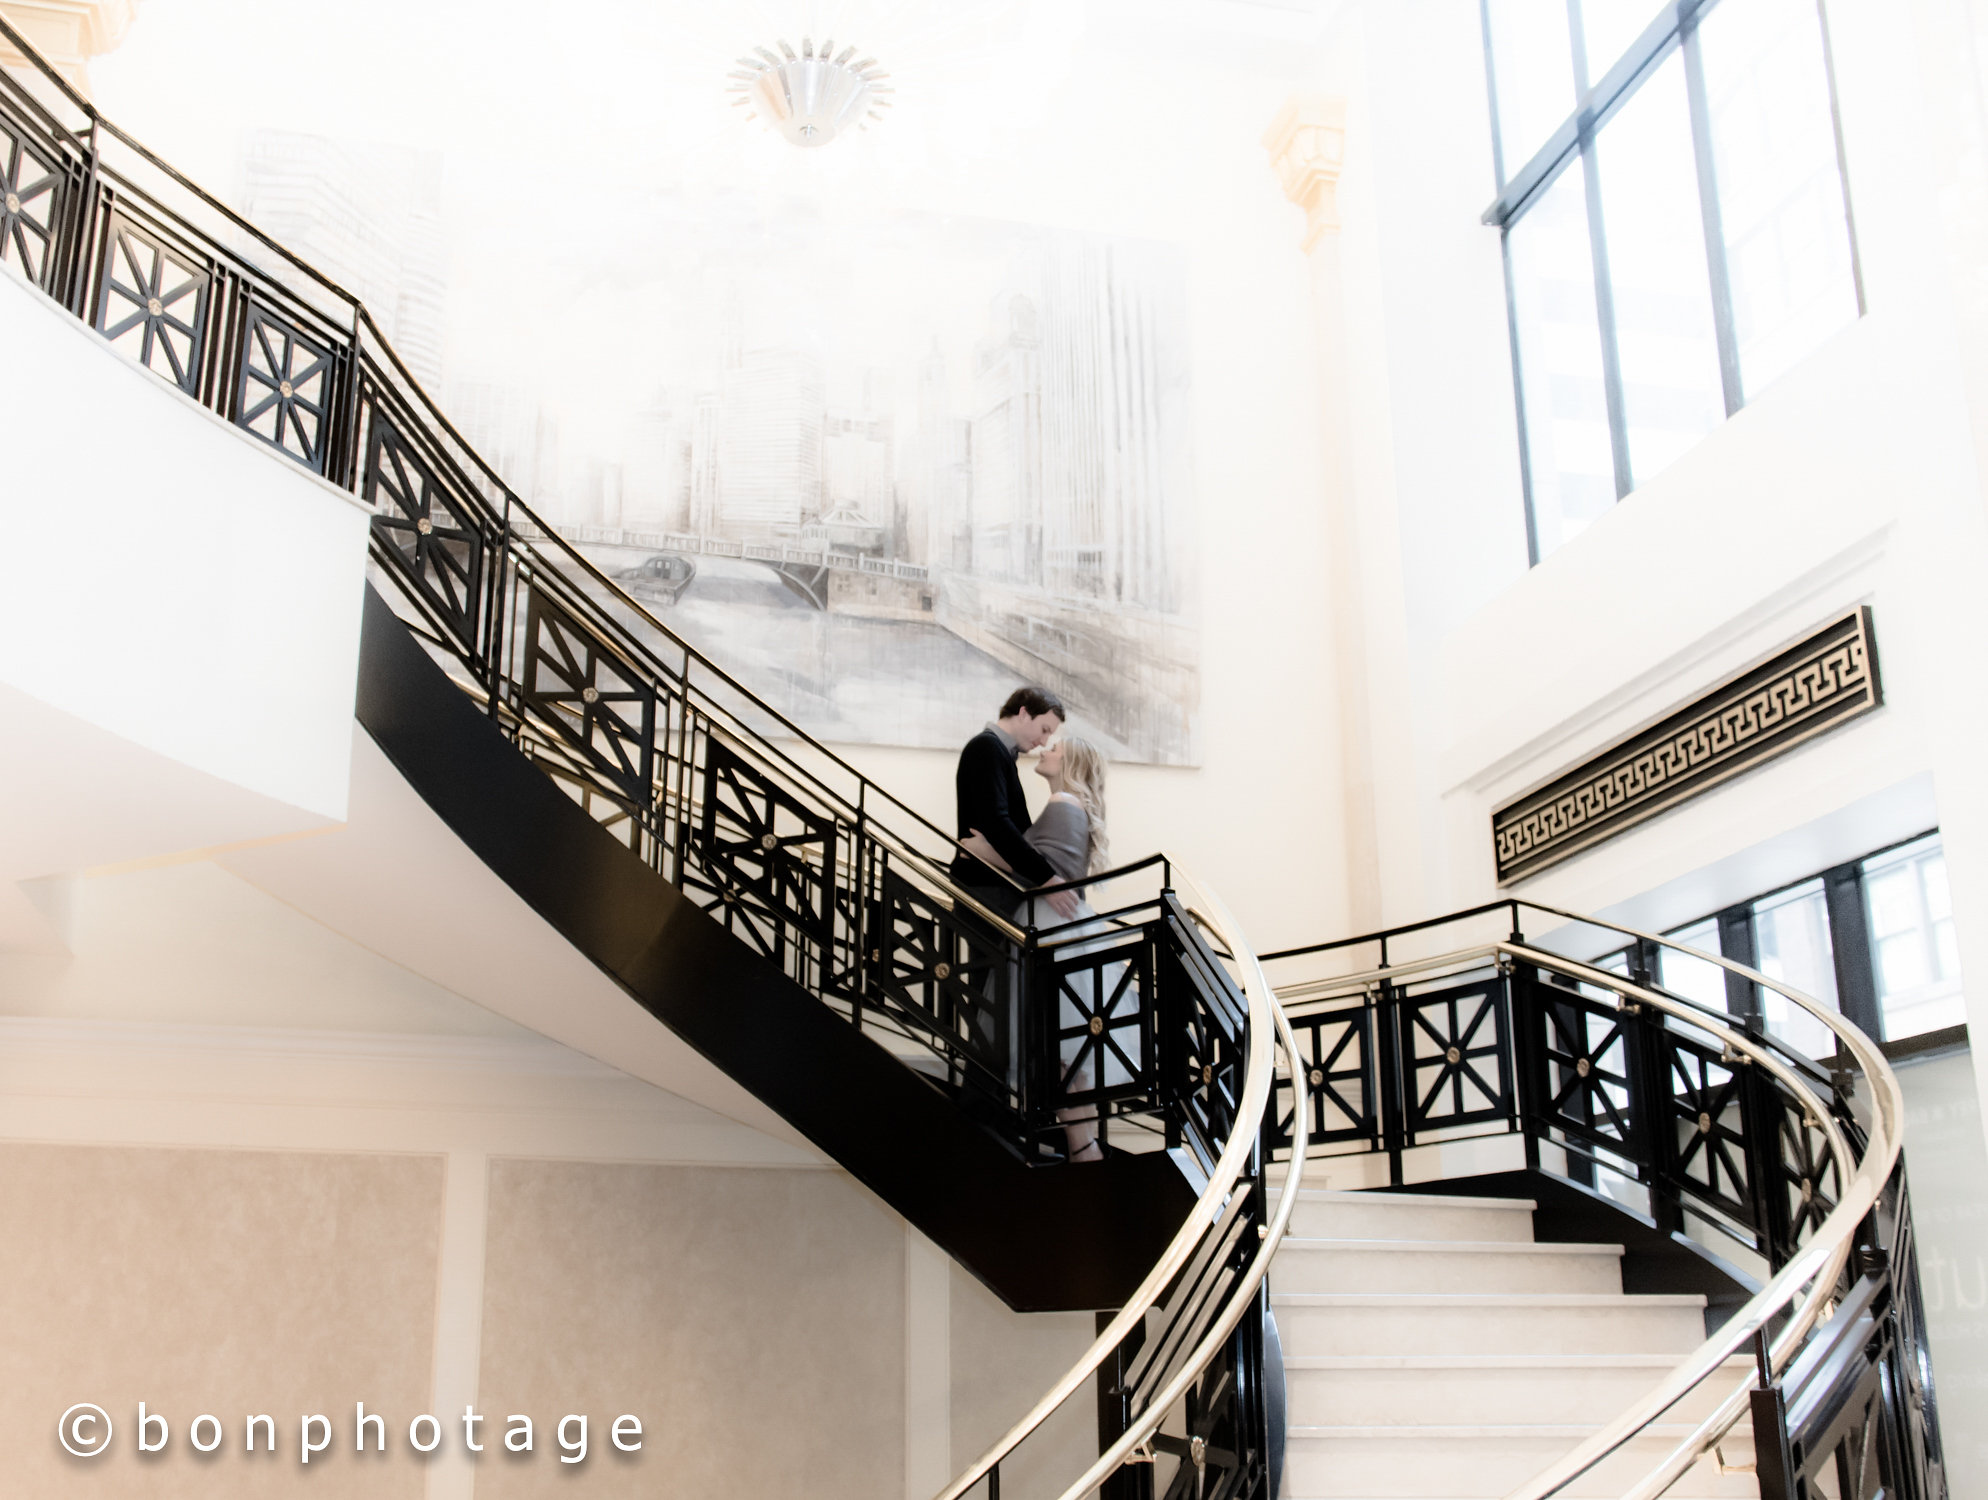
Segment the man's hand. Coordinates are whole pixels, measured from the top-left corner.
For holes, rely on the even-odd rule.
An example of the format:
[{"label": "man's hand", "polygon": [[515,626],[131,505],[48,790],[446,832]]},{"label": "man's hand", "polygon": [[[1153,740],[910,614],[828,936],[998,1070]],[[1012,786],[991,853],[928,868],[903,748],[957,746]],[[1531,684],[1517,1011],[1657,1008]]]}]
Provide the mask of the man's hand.
[{"label": "man's hand", "polygon": [[1066,921],[1076,917],[1079,905],[1079,898],[1075,890],[1065,889],[1049,893],[1045,898],[1051,907]]},{"label": "man's hand", "polygon": [[966,852],[992,868],[1012,874],[1012,868],[978,829],[971,829],[968,837],[960,841],[960,847]]}]

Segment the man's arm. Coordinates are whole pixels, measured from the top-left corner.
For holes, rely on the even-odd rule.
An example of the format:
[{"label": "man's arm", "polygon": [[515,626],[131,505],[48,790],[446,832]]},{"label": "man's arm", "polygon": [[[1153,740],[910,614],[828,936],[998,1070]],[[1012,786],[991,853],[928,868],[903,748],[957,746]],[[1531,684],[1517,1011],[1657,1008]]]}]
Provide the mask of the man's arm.
[{"label": "man's arm", "polygon": [[1007,781],[1012,765],[1002,747],[988,739],[971,742],[962,758],[960,798],[965,832],[977,828],[1023,882],[1038,885],[1057,879],[1053,865],[1027,841],[1010,803]]}]

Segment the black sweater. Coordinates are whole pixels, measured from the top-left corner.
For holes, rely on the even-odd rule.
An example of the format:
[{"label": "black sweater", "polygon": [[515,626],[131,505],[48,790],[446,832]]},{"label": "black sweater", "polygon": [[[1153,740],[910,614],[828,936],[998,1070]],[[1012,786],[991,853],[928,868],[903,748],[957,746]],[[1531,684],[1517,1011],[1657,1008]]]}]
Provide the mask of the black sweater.
[{"label": "black sweater", "polygon": [[[964,839],[976,828],[1008,863],[1018,879],[1027,884],[1043,884],[1057,879],[1053,866],[1022,836],[1031,823],[1014,756],[990,727],[969,740],[961,753],[955,778],[959,838]],[[953,877],[962,884],[985,886],[1002,884],[1000,873],[963,854],[954,857]]]}]

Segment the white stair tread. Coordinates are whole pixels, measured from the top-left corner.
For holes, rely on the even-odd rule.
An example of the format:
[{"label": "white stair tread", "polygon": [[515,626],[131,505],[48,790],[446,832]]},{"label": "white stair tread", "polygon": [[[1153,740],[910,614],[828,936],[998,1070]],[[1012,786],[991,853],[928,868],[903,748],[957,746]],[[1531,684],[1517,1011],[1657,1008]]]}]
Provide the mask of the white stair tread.
[{"label": "white stair tread", "polygon": [[[1475,1440],[1520,1438],[1582,1440],[1604,1430],[1604,1423],[1523,1425],[1517,1424],[1447,1425],[1436,1424],[1353,1426],[1287,1426],[1287,1437],[1294,1441],[1302,1439],[1377,1439],[1421,1442],[1433,1439]],[[1640,1428],[1635,1437],[1681,1439],[1698,1430],[1692,1423],[1659,1423]],[[1744,1423],[1727,1441],[1747,1434]]]},{"label": "white stair tread", "polygon": [[1270,1300],[1275,1305],[1317,1307],[1390,1306],[1469,1307],[1602,1307],[1613,1308],[1704,1307],[1707,1299],[1701,1294],[1519,1293],[1482,1294],[1470,1293],[1274,1293]]},{"label": "white stair tread", "polygon": [[[1688,1358],[1689,1354],[1601,1354],[1547,1353],[1543,1354],[1301,1355],[1285,1357],[1286,1369],[1365,1370],[1408,1369],[1417,1370],[1524,1370],[1547,1371],[1674,1368]],[[1725,1368],[1753,1367],[1751,1358],[1735,1357]]]},{"label": "white stair tread", "polygon": [[1296,1197],[1300,1203],[1337,1202],[1363,1204],[1397,1204],[1414,1207],[1506,1210],[1530,1213],[1536,1210],[1538,1204],[1533,1200],[1332,1189],[1317,1189],[1300,1186]]},{"label": "white stair tread", "polygon": [[1622,1256],[1624,1246],[1600,1243],[1367,1239],[1287,1235],[1280,1242],[1280,1247],[1317,1250],[1376,1251],[1391,1253],[1459,1253],[1586,1256],[1603,1255]]}]

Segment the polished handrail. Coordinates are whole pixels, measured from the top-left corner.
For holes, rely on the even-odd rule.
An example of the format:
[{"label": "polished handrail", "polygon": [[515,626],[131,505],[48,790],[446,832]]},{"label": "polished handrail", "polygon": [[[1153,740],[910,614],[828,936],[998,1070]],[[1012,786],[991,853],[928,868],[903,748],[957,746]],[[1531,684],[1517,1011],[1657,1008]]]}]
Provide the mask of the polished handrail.
[{"label": "polished handrail", "polygon": [[[1771,1374],[1781,1369],[1805,1339],[1835,1290],[1862,1220],[1877,1203],[1902,1151],[1903,1096],[1884,1054],[1857,1028],[1807,995],[1748,966],[1654,934],[1534,903],[1532,909],[1614,931],[1713,963],[1782,995],[1826,1025],[1872,1087],[1872,1123],[1861,1158],[1854,1158],[1826,1105],[1799,1074],[1746,1033],[1718,1024],[1704,1008],[1684,1003],[1606,970],[1521,945],[1498,945],[1522,960],[1574,971],[1706,1029],[1768,1070],[1810,1110],[1839,1167],[1855,1160],[1855,1173],[1841,1180],[1837,1204],[1804,1246],[1728,1323],[1678,1366],[1664,1382],[1559,1461],[1506,1495],[1505,1500],[1548,1500],[1642,1431],[1752,1340],[1808,1286],[1809,1294],[1770,1349]],[[1625,1500],[1646,1500],[1661,1493],[1716,1444],[1737,1422],[1749,1383],[1745,1384],[1625,1495]]]},{"label": "polished handrail", "polygon": [[[357,298],[109,121],[49,65],[3,17],[0,32],[89,121],[87,145],[16,81],[9,88],[78,153],[88,152],[88,175],[130,187],[134,201],[206,244],[203,255],[224,257],[254,281],[299,296],[245,256],[99,162],[99,138],[117,141],[230,226],[265,247],[352,309],[345,388],[323,414],[318,440],[346,443],[337,471],[320,461],[325,476],[348,488],[363,488],[357,449],[362,385],[372,403],[388,402],[391,421],[426,425],[425,440],[487,514],[464,520],[494,543],[501,566],[555,578],[584,612],[575,620],[662,682],[671,683],[706,716],[712,730],[750,748],[763,768],[857,825],[957,903],[970,906],[1013,943],[1032,944],[1057,929],[1023,928],[954,883],[947,866],[877,814],[872,802],[909,820],[956,853],[959,840],[872,780],[656,618],[644,603],[541,518],[464,437]],[[1087,1380],[1157,1304],[1215,1227],[1234,1220],[1229,1204],[1257,1148],[1275,1091],[1276,1046],[1295,1060],[1295,1039],[1235,918],[1213,892],[1198,886],[1200,905],[1183,908],[1184,919],[1207,931],[1213,949],[1237,967],[1246,1008],[1244,1086],[1204,1191],[1168,1248],[1093,1347],[1009,1434],[945,1493],[955,1495],[979,1480]],[[1251,1304],[1290,1217],[1303,1174],[1302,1155],[1294,1162],[1248,1268],[1230,1283],[1218,1307],[1197,1309],[1182,1331],[1193,1351],[1099,1464],[1113,1467],[1156,1432],[1189,1382],[1201,1375]],[[485,618],[486,640],[459,660],[490,681],[466,683],[488,711],[526,724],[534,711],[501,692],[503,648],[496,623]],[[853,785],[853,797],[747,724],[711,691],[712,682],[735,694]],[[1170,891],[1179,867],[1158,855],[1041,890],[1044,895],[1160,866]],[[683,664],[674,670],[643,635],[651,630]],[[69,245],[79,276],[91,247],[78,238]],[[599,605],[602,598],[629,612],[639,631]],[[991,872],[1019,893],[1031,890],[1006,871]],[[1302,1109],[1303,1075],[1294,1068],[1291,1084]],[[80,279],[67,295],[81,307]],[[99,202],[87,198],[82,209],[94,217]],[[689,679],[694,664],[703,678],[696,688]],[[1305,1126],[1301,1117],[1294,1126],[1302,1146]]]},{"label": "polished handrail", "polygon": [[[1244,1086],[1233,1127],[1204,1191],[1159,1260],[1092,1344],[1018,1421],[933,1498],[959,1500],[1081,1388],[1148,1314],[1215,1224],[1251,1155],[1274,1089],[1273,1036],[1290,1059],[1298,1056],[1294,1036],[1262,968],[1225,903],[1204,883],[1180,876],[1197,890],[1208,915],[1194,914],[1220,936],[1243,972],[1239,980],[1249,1007],[1248,1050]],[[1295,1149],[1277,1204],[1250,1267],[1232,1289],[1182,1368],[1124,1433],[1060,1499],[1076,1500],[1148,1442],[1192,1380],[1207,1367],[1249,1306],[1287,1227],[1303,1179],[1306,1132],[1303,1070],[1293,1067]]]},{"label": "polished handrail", "polygon": [[[1282,986],[1278,997],[1289,1004],[1317,1005],[1364,996],[1381,984],[1460,973],[1508,961],[1529,964],[1614,993],[1620,1005],[1646,1006],[1688,1024],[1772,1077],[1822,1135],[1840,1187],[1836,1204],[1807,1241],[1725,1325],[1678,1363],[1664,1380],[1559,1460],[1507,1494],[1503,1500],[1548,1500],[1656,1423],[1684,1397],[1713,1379],[1733,1356],[1759,1339],[1785,1312],[1788,1321],[1769,1341],[1766,1370],[1742,1378],[1686,1436],[1620,1494],[1623,1500],[1653,1500],[1720,1443],[1746,1413],[1750,1390],[1786,1369],[1830,1304],[1862,1223],[1883,1194],[1902,1149],[1903,1099],[1895,1076],[1878,1046],[1849,1022],[1811,997],[1749,966],[1657,934],[1542,903],[1511,898],[1405,927],[1265,954],[1264,963],[1335,951],[1508,911],[1514,915],[1514,935],[1414,959]],[[1522,909],[1601,929],[1710,963],[1783,997],[1824,1025],[1870,1087],[1872,1121],[1858,1156],[1795,1053],[1770,1036],[1753,1036],[1730,1016],[1615,971],[1517,939],[1516,915]]]}]

